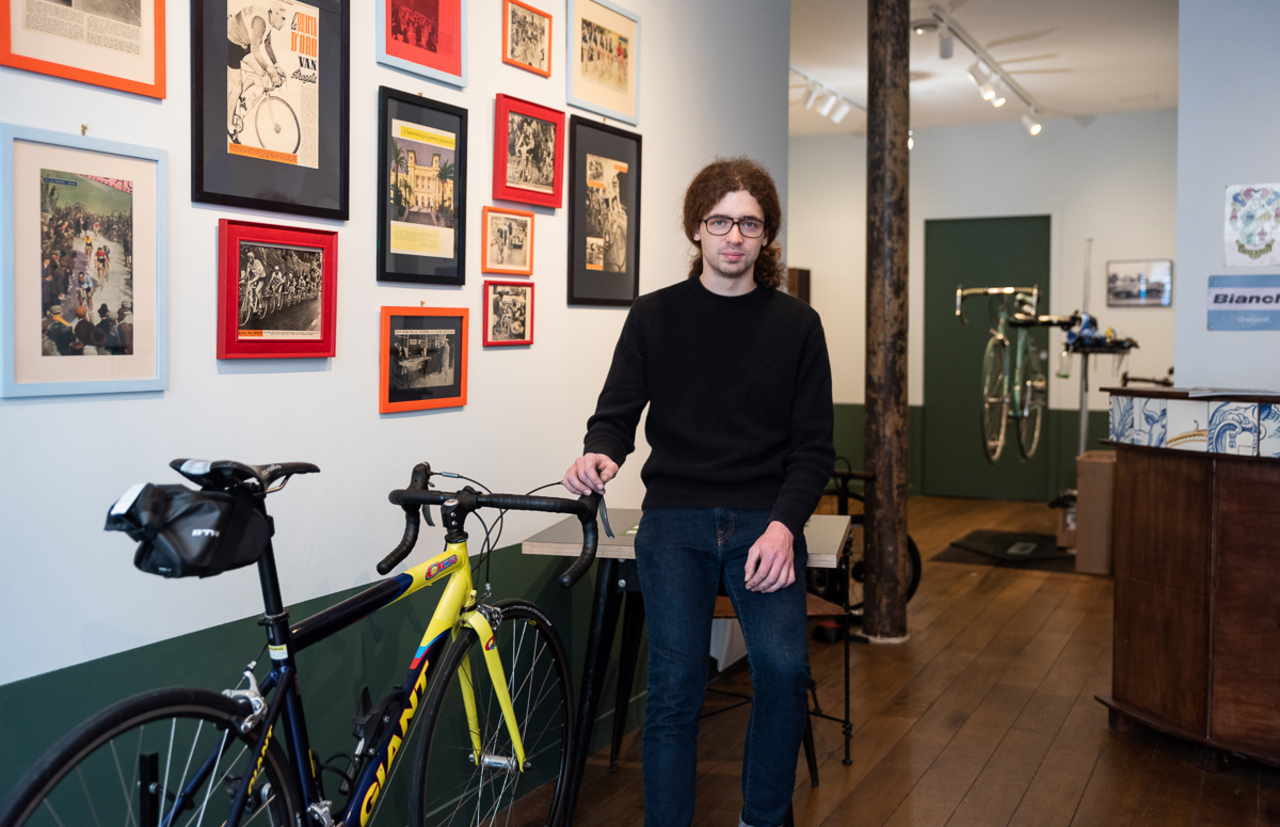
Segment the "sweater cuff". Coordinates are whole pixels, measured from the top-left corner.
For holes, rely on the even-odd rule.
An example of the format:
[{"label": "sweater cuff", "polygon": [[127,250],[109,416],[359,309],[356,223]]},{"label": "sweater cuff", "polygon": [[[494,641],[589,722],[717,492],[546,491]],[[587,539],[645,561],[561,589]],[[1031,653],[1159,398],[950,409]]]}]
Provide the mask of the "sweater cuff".
[{"label": "sweater cuff", "polygon": [[585,444],[583,453],[599,453],[607,456],[621,467],[626,458],[627,452],[617,445],[609,441],[596,438]]},{"label": "sweater cuff", "polygon": [[769,520],[779,522],[792,532],[793,536],[798,537],[802,535],[806,523],[813,512],[813,508],[806,508],[804,504],[789,498],[777,501],[772,510]]}]

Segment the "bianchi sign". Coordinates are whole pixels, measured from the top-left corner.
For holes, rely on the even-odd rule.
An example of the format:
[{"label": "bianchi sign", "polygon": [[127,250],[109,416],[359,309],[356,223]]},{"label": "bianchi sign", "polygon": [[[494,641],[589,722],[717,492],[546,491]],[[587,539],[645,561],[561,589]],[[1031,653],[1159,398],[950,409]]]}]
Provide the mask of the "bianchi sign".
[{"label": "bianchi sign", "polygon": [[1280,275],[1220,275],[1208,277],[1208,329],[1228,331],[1249,330],[1280,330]]}]

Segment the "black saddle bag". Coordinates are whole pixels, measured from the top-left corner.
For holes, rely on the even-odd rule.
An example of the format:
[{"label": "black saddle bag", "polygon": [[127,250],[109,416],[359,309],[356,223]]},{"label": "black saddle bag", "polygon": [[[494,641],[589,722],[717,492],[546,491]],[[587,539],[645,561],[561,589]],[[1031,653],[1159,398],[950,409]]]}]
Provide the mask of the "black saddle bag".
[{"label": "black saddle bag", "polygon": [[267,549],[272,531],[265,516],[256,509],[250,495],[194,490],[182,485],[147,483],[130,489],[111,507],[104,530],[123,532],[139,543],[133,563],[141,571],[168,577],[208,577],[255,563]]}]

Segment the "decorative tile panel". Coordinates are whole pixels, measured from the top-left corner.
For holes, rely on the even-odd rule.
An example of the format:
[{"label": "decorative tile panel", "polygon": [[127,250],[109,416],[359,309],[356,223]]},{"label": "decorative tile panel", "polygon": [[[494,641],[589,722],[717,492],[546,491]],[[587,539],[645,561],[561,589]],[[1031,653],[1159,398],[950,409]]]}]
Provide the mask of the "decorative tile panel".
[{"label": "decorative tile panel", "polygon": [[1167,430],[1166,447],[1183,450],[1206,452],[1208,439],[1209,403],[1204,400],[1193,400],[1171,399],[1167,403]]},{"label": "decorative tile panel", "polygon": [[1110,396],[1109,411],[1109,437],[1111,441],[1122,443],[1130,443],[1133,429],[1134,397],[1114,394]]},{"label": "decorative tile panel", "polygon": [[1133,397],[1133,428],[1130,439],[1125,441],[1131,444],[1162,448],[1166,447],[1166,437],[1168,421],[1167,400],[1163,398],[1155,398]]},{"label": "decorative tile panel", "polygon": [[1258,455],[1263,457],[1280,458],[1280,404],[1274,403],[1264,403],[1259,405],[1259,424]]}]

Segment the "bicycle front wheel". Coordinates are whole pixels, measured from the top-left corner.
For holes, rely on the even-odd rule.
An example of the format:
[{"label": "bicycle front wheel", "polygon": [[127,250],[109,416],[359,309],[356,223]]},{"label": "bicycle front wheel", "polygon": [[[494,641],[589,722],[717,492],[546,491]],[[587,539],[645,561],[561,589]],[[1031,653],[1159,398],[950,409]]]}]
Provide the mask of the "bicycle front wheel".
[{"label": "bicycle front wheel", "polygon": [[1007,345],[1002,339],[993,336],[988,342],[984,353],[982,371],[983,443],[985,454],[989,462],[994,463],[998,460],[1005,442],[1009,401],[1006,389],[1006,359]]},{"label": "bicycle front wheel", "polygon": [[301,136],[299,122],[291,106],[283,100],[274,96],[266,96],[258,106],[254,118],[256,131],[261,146],[266,149],[293,154],[299,149]]},{"label": "bicycle front wheel", "polygon": [[[243,776],[254,771],[255,730],[245,735],[238,729],[244,715],[239,705],[226,697],[200,689],[173,688],[144,693],[111,706],[79,725],[41,757],[0,807],[0,827],[64,827],[114,824],[171,825],[224,823]],[[304,809],[293,774],[279,745],[273,739],[269,743],[240,824],[295,825]]]},{"label": "bicycle front wheel", "polygon": [[1020,357],[1018,361],[1017,384],[1021,391],[1021,415],[1018,419],[1019,449],[1023,458],[1029,460],[1035,455],[1041,433],[1044,411],[1047,406],[1047,383],[1035,342],[1029,334],[1024,331],[1019,340]]},{"label": "bicycle front wheel", "polygon": [[[492,605],[503,615],[494,632],[527,762],[523,771],[515,765],[513,745],[484,660],[485,645],[469,627],[460,633],[441,661],[424,706],[425,729],[417,745],[411,804],[412,824],[436,827],[494,825],[506,827],[545,827],[558,824],[572,739],[572,694],[570,670],[564,648],[551,622],[537,606],[521,600],[501,600]],[[469,666],[470,688],[475,700],[476,729],[467,720],[463,698],[464,662]],[[477,736],[482,748],[477,762],[472,736]]]},{"label": "bicycle front wheel", "polygon": [[[866,571],[864,551],[865,547],[865,514],[855,514],[850,516],[850,542],[854,557],[850,570],[849,597],[849,609],[860,610],[864,603],[864,586],[866,578]],[[907,539],[907,574],[905,594],[905,601],[909,602],[919,587],[922,571],[922,558],[915,542],[908,534]]]}]

